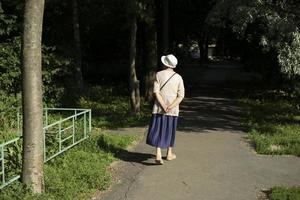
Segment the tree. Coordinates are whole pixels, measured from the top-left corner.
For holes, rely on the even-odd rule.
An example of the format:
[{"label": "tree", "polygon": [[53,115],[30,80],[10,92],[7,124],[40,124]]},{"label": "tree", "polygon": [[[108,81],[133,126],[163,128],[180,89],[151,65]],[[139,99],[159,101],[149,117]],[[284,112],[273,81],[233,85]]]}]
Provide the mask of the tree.
[{"label": "tree", "polygon": [[163,0],[162,4],[163,9],[162,20],[163,21],[162,26],[163,26],[162,31],[163,29],[162,33],[163,37],[162,35],[163,50],[163,54],[165,54],[165,55],[169,53],[169,34],[170,36],[169,29],[170,24],[169,21],[169,15],[170,15],[169,11],[170,5],[169,0]]},{"label": "tree", "polygon": [[140,93],[139,80],[137,79],[136,68],[136,46],[137,26],[137,8],[136,1],[134,0],[129,0],[129,12],[130,36],[129,60],[130,70],[129,80],[130,92],[131,108],[133,113],[136,114],[140,112]]},{"label": "tree", "polygon": [[146,53],[145,58],[145,72],[146,70],[145,78],[145,99],[148,100],[152,100],[153,96],[153,85],[155,78],[155,74],[157,70],[157,48],[156,31],[155,27],[152,23],[152,25],[147,24],[145,28],[146,28],[146,41],[145,48]]},{"label": "tree", "polygon": [[44,162],[43,157],[43,114],[42,91],[42,72],[41,63],[42,59],[41,46],[42,30],[44,7],[44,0],[27,0],[25,3],[23,39],[22,44],[22,60],[23,64],[22,71],[22,83],[23,123],[23,149],[22,182],[31,187],[34,193],[40,193],[44,191],[43,170],[43,166]]},{"label": "tree", "polygon": [[80,30],[79,19],[78,4],[77,0],[72,0],[73,21],[73,31],[74,37],[75,55],[75,75],[78,89],[81,90],[83,89],[83,85],[82,68],[82,56],[81,49]]},{"label": "tree", "polygon": [[[157,34],[156,21],[155,2],[153,1],[148,4],[148,7],[147,12],[144,16],[143,19],[145,27],[145,33],[144,31],[145,37],[145,70],[145,99],[149,101],[153,100],[153,85],[155,78],[155,74],[158,68],[157,65]],[[168,36],[166,36],[166,40],[164,45],[164,54],[168,53]],[[164,31],[167,31],[166,35],[168,35],[168,28]]]}]

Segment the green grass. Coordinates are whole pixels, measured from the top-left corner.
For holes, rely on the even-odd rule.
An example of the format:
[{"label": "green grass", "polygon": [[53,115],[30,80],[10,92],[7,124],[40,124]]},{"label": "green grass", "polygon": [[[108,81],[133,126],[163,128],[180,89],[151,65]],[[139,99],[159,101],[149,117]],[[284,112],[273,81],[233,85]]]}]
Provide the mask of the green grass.
[{"label": "green grass", "polygon": [[121,127],[125,127],[144,126],[149,122],[151,114],[148,104],[142,98],[141,103],[141,112],[137,115],[133,115],[130,110],[130,102],[129,97],[127,93],[124,94],[123,90],[119,88],[106,87],[102,86],[95,86],[88,89],[85,93],[79,100],[77,103],[79,108],[91,108],[93,117],[92,122],[93,127],[98,127],[104,129],[113,129]]},{"label": "green grass", "polygon": [[113,161],[117,160],[117,152],[125,149],[136,140],[140,139],[140,136],[125,136],[113,134],[114,135],[102,134],[94,134],[93,136],[60,156],[52,160],[45,165],[44,174],[45,172],[45,193],[38,196],[34,196],[18,182],[11,185],[1,191],[0,199],[6,200],[41,199],[56,199],[88,199],[98,190],[105,190],[111,185],[111,177],[108,171],[108,167]]},{"label": "green grass", "polygon": [[[122,127],[129,127],[144,126],[148,124],[151,116],[151,112],[148,103],[141,97],[141,111],[138,115],[133,115],[130,110],[130,106],[129,93],[124,85],[119,86],[89,86],[85,92],[77,96],[68,97],[72,103],[67,103],[68,107],[73,107],[91,109],[92,111],[92,126],[103,130],[108,129],[114,129]],[[17,114],[17,109],[6,110],[11,106],[9,102],[1,107],[3,111],[0,108],[0,143],[16,138],[17,132],[17,122],[16,118]],[[53,111],[49,111],[48,124],[57,121],[57,120],[74,114],[73,112],[63,113]],[[72,102],[77,99],[76,103]]]},{"label": "green grass", "polygon": [[263,154],[290,154],[300,156],[300,112],[297,108],[286,101],[268,101],[252,100],[248,99],[243,101],[243,105],[248,109],[248,112],[244,122],[244,124],[248,130],[249,136],[253,141],[257,152]]},{"label": "green grass", "polygon": [[[44,169],[45,177],[45,193],[39,196],[32,196],[29,189],[23,187],[21,183],[16,182],[2,190],[0,194],[0,199],[81,199],[89,198],[97,190],[105,190],[111,183],[111,177],[107,170],[110,163],[117,159],[118,152],[121,152],[138,137],[134,136],[125,136],[98,134],[87,140],[46,164]],[[146,102],[142,101],[141,112],[137,115],[130,114],[130,104],[128,95],[123,86],[119,88],[110,86],[96,86],[90,88],[84,93],[80,97],[76,105],[73,104],[69,107],[74,107],[92,109],[92,125],[95,130],[102,130],[122,127],[141,126],[145,126],[149,121],[151,114]],[[0,113],[0,143],[17,137],[16,124],[16,111]],[[20,155],[21,143],[16,150],[14,146],[9,148],[10,154],[5,154],[11,157],[8,162],[11,162],[9,170],[13,174],[19,173],[21,169],[21,158],[14,155]],[[61,117],[65,117],[65,115],[54,111],[48,119],[49,123],[55,121]],[[55,138],[51,140],[48,139],[50,144],[54,143]],[[5,105],[4,110],[11,106]]]},{"label": "green grass", "polygon": [[293,187],[289,188],[283,187],[275,187],[271,189],[271,192],[269,196],[270,196],[270,200],[300,200],[300,187]]}]

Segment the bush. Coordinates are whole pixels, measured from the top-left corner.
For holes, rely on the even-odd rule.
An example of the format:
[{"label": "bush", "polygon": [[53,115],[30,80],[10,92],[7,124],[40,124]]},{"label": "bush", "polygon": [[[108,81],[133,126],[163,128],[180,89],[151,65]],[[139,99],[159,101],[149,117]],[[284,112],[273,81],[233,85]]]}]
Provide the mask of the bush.
[{"label": "bush", "polygon": [[[10,95],[5,92],[2,90],[0,90],[0,143],[15,138],[18,134],[18,119],[17,121],[18,112],[20,112],[19,107],[20,104],[21,106],[21,96],[20,94],[14,95]],[[19,120],[21,120],[20,117]]]},{"label": "bush", "polygon": [[118,92],[120,88],[109,86],[95,86],[89,88],[77,103],[78,107],[85,108],[92,108],[92,114],[93,116],[92,125],[96,127],[103,128],[112,128],[136,126],[145,126],[148,122],[150,118],[150,111],[148,108],[147,103],[142,100],[141,105],[141,110],[140,114],[136,115],[131,115],[130,102],[128,95],[122,95],[122,92]]},{"label": "bush", "polygon": [[[49,47],[43,46],[42,50],[43,54],[42,67],[43,65],[43,85],[44,95],[43,93],[44,100],[48,105],[53,106],[61,104],[62,99],[64,95],[66,84],[66,77],[70,77],[72,70],[72,63],[70,59],[63,57],[57,55],[55,47]],[[8,94],[16,94],[20,93],[21,89],[21,37],[14,37],[13,39],[9,39],[4,42],[0,43],[0,80],[1,90],[5,91]]]},{"label": "bush", "polygon": [[300,32],[293,32],[292,35],[291,43],[284,43],[279,50],[278,59],[278,61],[281,67],[281,71],[290,79],[295,79],[295,76],[300,75]]}]

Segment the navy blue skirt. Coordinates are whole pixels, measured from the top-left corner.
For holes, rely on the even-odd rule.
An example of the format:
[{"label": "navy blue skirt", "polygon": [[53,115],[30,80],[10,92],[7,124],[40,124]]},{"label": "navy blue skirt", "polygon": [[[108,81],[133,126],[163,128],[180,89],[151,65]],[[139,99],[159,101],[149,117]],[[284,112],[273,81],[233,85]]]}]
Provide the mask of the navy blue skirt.
[{"label": "navy blue skirt", "polygon": [[164,148],[173,147],[175,142],[175,137],[177,125],[177,121],[178,117],[176,116],[172,116],[160,114],[152,114],[152,116],[148,131],[146,142],[147,144],[155,147]]}]

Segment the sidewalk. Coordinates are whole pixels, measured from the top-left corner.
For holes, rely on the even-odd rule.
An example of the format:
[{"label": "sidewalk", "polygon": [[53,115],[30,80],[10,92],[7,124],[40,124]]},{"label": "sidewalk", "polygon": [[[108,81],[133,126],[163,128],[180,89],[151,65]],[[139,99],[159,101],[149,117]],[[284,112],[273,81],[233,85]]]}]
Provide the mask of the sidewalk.
[{"label": "sidewalk", "polygon": [[[99,200],[255,200],[262,189],[268,189],[274,186],[300,186],[300,159],[294,156],[273,156],[257,155],[244,136],[246,135],[239,123],[243,112],[227,94],[224,88],[222,89],[206,85],[201,85],[186,98],[182,106],[182,111],[177,134],[175,152],[178,159],[171,161],[165,161],[165,165],[154,165],[154,149],[142,142],[132,151],[123,156],[117,167],[117,174],[119,178],[111,189],[95,198]],[[146,128],[134,129],[138,134],[145,134]]]}]

